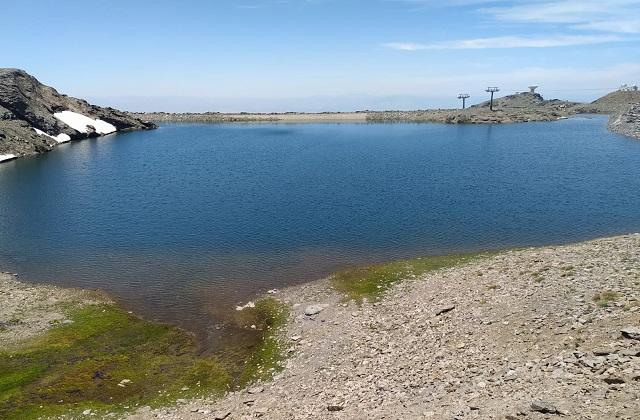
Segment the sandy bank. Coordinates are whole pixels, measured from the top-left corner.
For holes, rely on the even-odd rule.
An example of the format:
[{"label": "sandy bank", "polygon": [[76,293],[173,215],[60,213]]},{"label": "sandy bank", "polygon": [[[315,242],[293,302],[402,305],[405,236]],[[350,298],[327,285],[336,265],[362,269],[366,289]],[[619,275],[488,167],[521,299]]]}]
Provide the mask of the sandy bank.
[{"label": "sandy bank", "polygon": [[243,419],[247,418],[292,419],[315,418],[357,419],[372,418],[455,418],[536,419],[557,416],[574,419],[635,418],[640,410],[640,336],[632,332],[640,326],[640,235],[635,234],[569,245],[509,251],[451,268],[431,272],[396,284],[377,302],[360,305],[343,302],[344,296],[332,290],[330,279],[281,291],[276,295],[293,307],[288,326],[282,336],[290,356],[285,369],[273,381],[229,394],[219,400],[191,400],[163,410],[140,409],[132,418],[198,419],[203,418]]}]

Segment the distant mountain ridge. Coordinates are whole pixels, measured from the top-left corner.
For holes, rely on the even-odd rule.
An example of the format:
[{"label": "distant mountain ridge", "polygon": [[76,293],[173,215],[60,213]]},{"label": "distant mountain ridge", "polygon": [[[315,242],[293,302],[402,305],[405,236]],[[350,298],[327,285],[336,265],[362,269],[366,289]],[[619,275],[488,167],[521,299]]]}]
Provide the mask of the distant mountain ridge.
[{"label": "distant mountain ridge", "polygon": [[155,128],[154,124],[146,122],[127,113],[110,108],[105,108],[89,104],[87,101],[58,93],[54,88],[45,85],[23,70],[11,68],[0,68],[0,161],[49,151],[58,144],[67,141],[88,138],[120,131]]}]

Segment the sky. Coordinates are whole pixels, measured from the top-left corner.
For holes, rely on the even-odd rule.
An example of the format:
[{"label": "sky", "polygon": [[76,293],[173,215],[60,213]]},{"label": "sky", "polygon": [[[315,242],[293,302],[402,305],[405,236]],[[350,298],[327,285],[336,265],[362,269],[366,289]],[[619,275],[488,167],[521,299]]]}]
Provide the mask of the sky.
[{"label": "sky", "polygon": [[515,0],[507,1],[473,0],[190,0],[175,1],[113,0],[2,0],[3,40],[0,67],[20,67],[63,93],[131,111],[233,112],[342,111],[373,109],[417,109],[458,106],[457,93],[470,93],[469,104],[486,100],[486,86],[499,86],[503,95],[524,90],[530,85],[540,85],[539,91],[547,98],[591,101],[622,84],[640,84],[640,0]]}]

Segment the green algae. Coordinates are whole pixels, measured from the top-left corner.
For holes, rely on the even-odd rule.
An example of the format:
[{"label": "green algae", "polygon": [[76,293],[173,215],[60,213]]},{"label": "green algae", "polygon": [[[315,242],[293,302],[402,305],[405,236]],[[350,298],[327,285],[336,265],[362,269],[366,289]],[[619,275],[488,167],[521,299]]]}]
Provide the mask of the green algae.
[{"label": "green algae", "polygon": [[104,304],[87,306],[70,310],[68,316],[72,322],[59,325],[39,336],[8,349],[0,350],[0,419],[26,419],[59,416],[75,416],[90,408],[93,413],[124,412],[145,405],[156,407],[170,404],[177,399],[219,395],[226,391],[258,380],[267,379],[282,366],[283,354],[276,330],[286,323],[288,312],[286,305],[274,299],[258,299],[254,308],[248,308],[235,314],[237,325],[255,331],[254,338],[242,355],[242,360],[232,363],[218,355],[201,355],[193,336],[177,328],[146,321],[132,315],[114,305]]},{"label": "green algae", "polygon": [[282,370],[285,357],[281,340],[277,330],[286,324],[289,314],[288,307],[274,298],[264,298],[255,302],[255,307],[238,311],[237,320],[241,325],[251,328],[254,326],[261,334],[260,344],[246,362],[245,366],[238,379],[238,386],[244,386],[257,380],[268,380],[276,373]]},{"label": "green algae", "polygon": [[71,323],[61,325],[10,349],[0,351],[0,418],[21,419],[76,413],[85,409],[119,411],[139,405],[162,405],[176,399],[224,392],[230,387],[231,379],[225,366],[214,356],[200,357],[193,336],[177,328],[151,323],[131,315],[116,306],[103,304],[88,306],[70,311]]},{"label": "green algae", "polygon": [[394,284],[402,280],[413,278],[434,270],[452,267],[466,263],[478,258],[490,254],[475,254],[457,254],[442,256],[435,256],[423,257],[361,267],[348,268],[332,275],[330,279],[332,286],[338,291],[344,294],[347,300],[353,300],[359,303],[366,299],[375,300],[379,298]]}]

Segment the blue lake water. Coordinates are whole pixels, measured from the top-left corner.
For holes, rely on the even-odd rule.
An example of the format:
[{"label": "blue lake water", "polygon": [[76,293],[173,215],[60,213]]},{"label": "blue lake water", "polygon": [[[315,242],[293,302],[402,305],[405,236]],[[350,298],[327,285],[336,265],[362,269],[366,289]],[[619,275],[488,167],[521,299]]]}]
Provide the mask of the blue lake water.
[{"label": "blue lake water", "polygon": [[228,308],[266,290],[320,278],[342,267],[413,256],[577,241],[593,237],[640,231],[640,142],[607,132],[605,116],[584,116],[556,122],[507,125],[374,124],[167,124],[154,131],[126,133],[62,145],[48,154],[0,164],[0,269],[17,272],[31,281],[107,290],[128,308],[147,317],[187,327],[209,337],[216,336],[214,325]]}]

